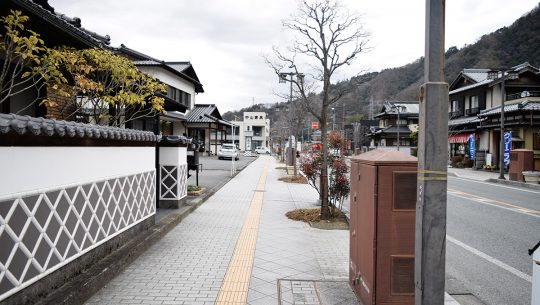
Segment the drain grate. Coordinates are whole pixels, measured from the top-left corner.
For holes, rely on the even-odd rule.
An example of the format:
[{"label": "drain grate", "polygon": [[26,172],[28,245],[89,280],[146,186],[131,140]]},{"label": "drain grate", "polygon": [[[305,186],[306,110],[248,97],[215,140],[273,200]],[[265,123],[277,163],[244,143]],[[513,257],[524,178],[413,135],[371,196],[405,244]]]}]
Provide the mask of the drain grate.
[{"label": "drain grate", "polygon": [[281,305],[335,305],[357,305],[361,304],[357,299],[347,281],[321,281],[313,280],[291,279],[278,279],[278,304]]}]

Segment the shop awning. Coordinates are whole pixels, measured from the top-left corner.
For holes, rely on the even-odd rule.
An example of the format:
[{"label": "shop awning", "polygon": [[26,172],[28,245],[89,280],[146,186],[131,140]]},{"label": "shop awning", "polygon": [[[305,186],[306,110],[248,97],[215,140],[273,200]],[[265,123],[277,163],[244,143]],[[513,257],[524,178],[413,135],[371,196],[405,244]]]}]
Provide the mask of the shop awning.
[{"label": "shop awning", "polygon": [[469,140],[470,135],[468,134],[454,134],[448,136],[449,143],[467,143]]}]

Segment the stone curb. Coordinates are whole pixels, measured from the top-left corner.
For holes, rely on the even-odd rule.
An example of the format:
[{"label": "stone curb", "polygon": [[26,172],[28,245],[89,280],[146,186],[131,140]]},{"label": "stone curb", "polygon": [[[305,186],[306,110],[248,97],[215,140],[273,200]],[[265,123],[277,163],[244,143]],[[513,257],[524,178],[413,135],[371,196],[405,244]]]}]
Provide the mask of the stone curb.
[{"label": "stone curb", "polygon": [[83,304],[108,283],[124,270],[142,254],[174,228],[185,218],[200,206],[240,172],[252,162],[238,170],[236,174],[232,177],[228,177],[216,185],[202,196],[194,197],[187,197],[187,201],[185,205],[167,215],[158,223],[154,225],[145,232],[110,254],[91,267],[80,274],[36,303],[36,305],[55,304],[62,304],[66,305],[79,304]]},{"label": "stone curb", "polygon": [[522,187],[536,190],[540,190],[540,184],[534,184],[521,182],[508,180],[504,180],[500,179],[490,178],[491,179],[487,179],[486,182],[496,183],[513,186],[520,187]]}]

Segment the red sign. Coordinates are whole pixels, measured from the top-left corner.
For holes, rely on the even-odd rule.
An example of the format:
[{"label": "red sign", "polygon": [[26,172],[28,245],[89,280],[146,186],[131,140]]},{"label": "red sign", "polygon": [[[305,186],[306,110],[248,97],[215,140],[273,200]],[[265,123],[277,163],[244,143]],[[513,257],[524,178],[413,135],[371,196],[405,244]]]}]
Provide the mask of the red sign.
[{"label": "red sign", "polygon": [[460,143],[466,143],[469,141],[470,135],[468,134],[452,134],[448,136],[449,143],[453,144]]},{"label": "red sign", "polygon": [[311,128],[314,129],[318,129],[319,127],[319,122],[315,121],[316,122],[312,122]]}]

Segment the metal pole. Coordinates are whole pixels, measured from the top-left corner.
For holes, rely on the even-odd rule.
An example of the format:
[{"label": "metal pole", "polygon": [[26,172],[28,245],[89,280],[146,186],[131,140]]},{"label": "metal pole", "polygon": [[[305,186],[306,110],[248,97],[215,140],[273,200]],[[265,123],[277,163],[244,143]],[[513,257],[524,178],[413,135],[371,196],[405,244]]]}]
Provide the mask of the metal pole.
[{"label": "metal pole", "polygon": [[[235,127],[234,122],[231,126],[232,130],[232,140],[233,148],[236,152],[235,139]],[[232,163],[231,164],[231,177],[234,176],[235,172],[236,172],[235,163],[235,159],[234,155],[231,159]]]},{"label": "metal pole", "polygon": [[[295,146],[293,149],[292,138],[292,132],[296,129],[293,129],[293,124],[292,119],[290,120],[289,141],[291,155],[291,159],[293,164],[293,175],[296,176],[297,174],[296,163],[296,159]],[[290,82],[290,105],[292,108],[293,98],[292,96],[293,92],[293,78],[294,74],[292,71],[290,74],[291,79]],[[292,112],[296,114],[296,111]]]},{"label": "metal pole", "polygon": [[400,107],[396,107],[397,113],[397,121],[396,125],[397,129],[397,151],[401,150],[400,149],[400,116]]},{"label": "metal pole", "polygon": [[335,109],[336,108],[332,107],[332,131],[334,131],[335,127]]},{"label": "metal pole", "polygon": [[353,134],[354,145],[354,149],[355,151],[358,147],[358,142],[359,138],[358,134],[359,130],[359,123],[357,122],[352,123],[354,124]]},{"label": "metal pole", "polygon": [[311,142],[310,136],[310,132],[311,126],[310,122],[308,122],[308,125],[307,134],[308,132],[307,137],[308,137],[307,141],[308,143]]},{"label": "metal pole", "polygon": [[341,131],[342,129],[342,135],[344,139],[345,137],[345,121],[344,117],[345,113],[344,108],[345,108],[345,104],[343,102],[342,109],[342,126]]},{"label": "metal pole", "polygon": [[505,180],[504,171],[504,138],[505,118],[505,114],[504,109],[506,97],[505,88],[505,79],[504,70],[503,72],[501,86],[501,92],[502,96],[501,105],[501,109],[500,114],[501,112],[500,123],[500,139],[499,162],[499,175],[498,179]]},{"label": "metal pole", "polygon": [[437,305],[444,304],[445,271],[446,235],[447,183],[447,145],[448,123],[448,86],[444,78],[444,64],[445,0],[426,0],[426,19],[425,72],[424,76],[425,82],[421,88],[420,102],[418,167],[415,257],[415,305]]}]

